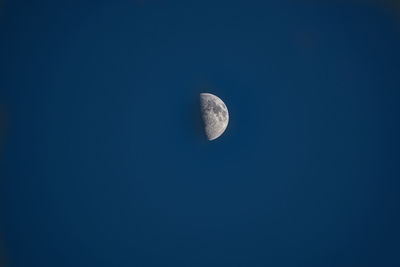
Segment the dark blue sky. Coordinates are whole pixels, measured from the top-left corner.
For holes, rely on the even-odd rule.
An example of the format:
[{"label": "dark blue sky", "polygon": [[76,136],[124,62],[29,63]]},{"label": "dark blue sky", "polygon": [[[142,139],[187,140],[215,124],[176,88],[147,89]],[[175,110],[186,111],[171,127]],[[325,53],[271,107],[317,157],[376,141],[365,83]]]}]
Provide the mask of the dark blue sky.
[{"label": "dark blue sky", "polygon": [[[2,151],[1,190],[3,246],[9,267],[126,266],[246,266],[400,266],[400,224],[400,20],[389,6],[353,1],[334,1],[320,5],[313,1],[263,1],[257,4],[246,1],[175,1],[133,1],[7,1],[0,10],[0,103],[5,121]],[[225,133],[216,141],[207,142],[199,126],[198,94],[205,91],[215,94],[224,100],[230,111],[230,123]]]}]

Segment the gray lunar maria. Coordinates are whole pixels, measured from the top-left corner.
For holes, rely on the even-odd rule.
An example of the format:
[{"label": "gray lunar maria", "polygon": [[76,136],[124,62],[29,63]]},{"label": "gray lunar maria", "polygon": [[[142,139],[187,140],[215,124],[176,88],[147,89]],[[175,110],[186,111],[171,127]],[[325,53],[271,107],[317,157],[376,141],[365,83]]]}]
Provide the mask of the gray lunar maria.
[{"label": "gray lunar maria", "polygon": [[216,96],[212,94],[206,93],[200,93],[200,101],[202,117],[204,123],[205,131],[208,140],[213,140],[219,137],[225,130],[228,124],[229,120],[229,115],[228,110],[226,106],[222,100]]}]

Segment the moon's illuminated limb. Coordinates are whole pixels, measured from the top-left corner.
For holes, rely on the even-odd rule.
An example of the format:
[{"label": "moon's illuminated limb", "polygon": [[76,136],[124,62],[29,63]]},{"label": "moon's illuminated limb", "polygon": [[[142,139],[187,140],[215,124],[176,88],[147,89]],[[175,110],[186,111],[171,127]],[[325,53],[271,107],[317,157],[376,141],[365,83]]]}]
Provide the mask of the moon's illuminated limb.
[{"label": "moon's illuminated limb", "polygon": [[208,140],[213,140],[219,137],[225,130],[228,124],[229,120],[229,115],[228,110],[226,106],[222,100],[216,96],[208,93],[200,93],[200,101],[203,123],[204,121],[205,132]]}]

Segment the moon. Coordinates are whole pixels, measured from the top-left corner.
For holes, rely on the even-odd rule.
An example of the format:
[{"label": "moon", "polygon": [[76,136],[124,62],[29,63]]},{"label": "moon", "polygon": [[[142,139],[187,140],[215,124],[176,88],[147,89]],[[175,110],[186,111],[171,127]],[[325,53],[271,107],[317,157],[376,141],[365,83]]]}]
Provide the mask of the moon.
[{"label": "moon", "polygon": [[224,102],[218,97],[212,94],[208,93],[200,93],[200,101],[202,117],[204,123],[205,131],[206,136],[209,141],[213,140],[221,136],[226,129],[229,121],[229,115],[228,110]]}]

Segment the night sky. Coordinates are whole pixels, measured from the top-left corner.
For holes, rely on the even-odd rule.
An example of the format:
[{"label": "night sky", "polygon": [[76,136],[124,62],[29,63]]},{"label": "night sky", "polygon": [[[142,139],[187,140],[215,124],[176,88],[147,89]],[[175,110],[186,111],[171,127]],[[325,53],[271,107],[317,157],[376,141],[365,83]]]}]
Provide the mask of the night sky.
[{"label": "night sky", "polygon": [[[8,267],[124,267],[128,266],[217,267],[261,267],[400,266],[400,10],[391,5],[372,1],[217,1],[133,1],[8,1],[0,4],[0,109],[2,118],[0,148],[1,247]],[[201,127],[199,100],[200,91],[218,95],[228,106],[230,118],[228,128],[219,139],[208,142]]]}]

